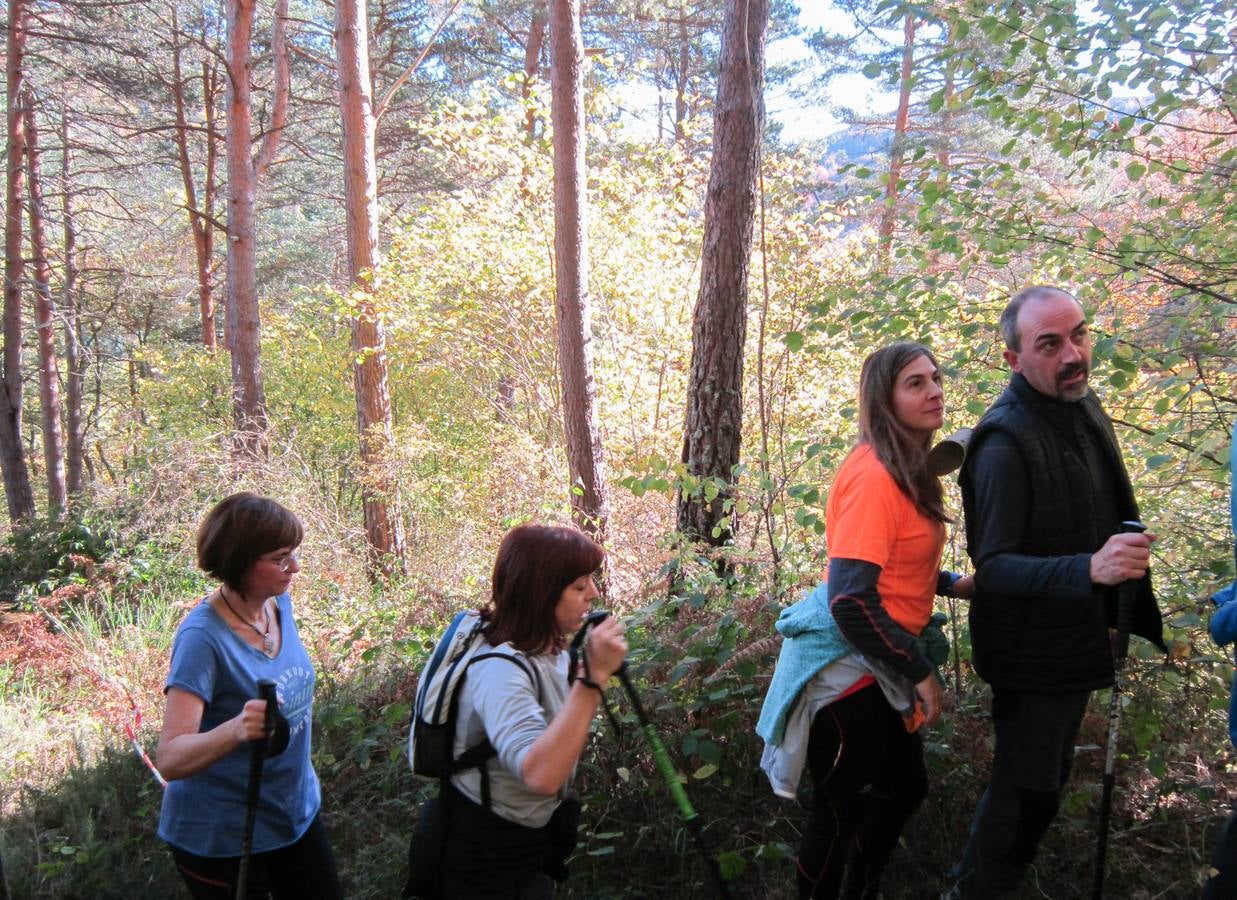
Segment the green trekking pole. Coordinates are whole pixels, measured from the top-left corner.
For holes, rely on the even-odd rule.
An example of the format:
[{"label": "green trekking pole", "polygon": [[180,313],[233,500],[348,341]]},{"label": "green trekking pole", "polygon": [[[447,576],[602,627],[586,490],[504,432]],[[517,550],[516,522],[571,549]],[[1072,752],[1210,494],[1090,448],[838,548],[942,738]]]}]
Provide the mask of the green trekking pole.
[{"label": "green trekking pole", "polygon": [[657,768],[660,772],[696,843],[700,855],[705,859],[722,898],[729,900],[731,895],[716,858],[709,853],[704,841],[700,817],[691,805],[680,777],[674,766],[664,745],[645,712],[635,689],[626,671],[625,662],[616,674],[631,702],[645,738],[649,745]]},{"label": "green trekking pole", "polygon": [[[625,660],[616,673],[632,705],[642,733],[652,752],[656,767],[661,774],[692,835],[700,854],[705,860],[715,881],[720,897],[730,900],[731,895],[716,858],[709,853],[704,841],[701,820],[688,798],[680,776],[674,766],[664,745],[647,715],[627,672]],[[604,610],[594,610],[587,615],[570,648],[570,671],[574,677],[577,659],[582,657],[587,674],[587,654],[583,645],[587,632],[610,614]],[[606,710],[617,732],[618,725],[607,704]]]}]

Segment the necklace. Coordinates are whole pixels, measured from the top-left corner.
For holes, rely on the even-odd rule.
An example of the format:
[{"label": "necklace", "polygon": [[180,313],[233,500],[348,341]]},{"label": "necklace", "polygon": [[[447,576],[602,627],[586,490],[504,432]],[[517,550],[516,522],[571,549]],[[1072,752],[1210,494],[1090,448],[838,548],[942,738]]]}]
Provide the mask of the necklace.
[{"label": "necklace", "polygon": [[254,630],[262,640],[262,652],[269,657],[274,657],[274,643],[269,633],[270,629],[270,616],[264,601],[263,608],[265,623],[265,629],[259,629],[257,625],[241,617],[231,605],[224,589],[220,586],[219,593],[225,604],[236,618]]}]

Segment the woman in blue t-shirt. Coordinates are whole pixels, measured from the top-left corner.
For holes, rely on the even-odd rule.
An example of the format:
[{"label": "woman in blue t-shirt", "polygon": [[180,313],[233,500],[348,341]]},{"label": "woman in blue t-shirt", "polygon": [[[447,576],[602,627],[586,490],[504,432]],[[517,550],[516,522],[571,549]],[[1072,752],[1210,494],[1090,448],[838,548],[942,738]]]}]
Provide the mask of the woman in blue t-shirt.
[{"label": "woman in blue t-shirt", "polygon": [[265,760],[253,836],[247,886],[250,898],[343,897],[332,850],[320,817],[320,786],[309,757],[315,671],[296,630],[288,588],[299,567],[296,552],[303,538],[303,526],[295,514],[271,499],[244,492],[228,496],[209,512],[197,533],[197,564],[221,585],[198,604],[177,628],[167,682],[164,724],[157,750],[157,765],[169,784],[164,796],[158,834],[168,843],[182,878],[195,898],[231,898],[235,894],[246,816],[250,742],[263,737],[266,702],[257,698],[257,682],[264,678],[276,682],[281,714],[288,724],[287,749]]}]

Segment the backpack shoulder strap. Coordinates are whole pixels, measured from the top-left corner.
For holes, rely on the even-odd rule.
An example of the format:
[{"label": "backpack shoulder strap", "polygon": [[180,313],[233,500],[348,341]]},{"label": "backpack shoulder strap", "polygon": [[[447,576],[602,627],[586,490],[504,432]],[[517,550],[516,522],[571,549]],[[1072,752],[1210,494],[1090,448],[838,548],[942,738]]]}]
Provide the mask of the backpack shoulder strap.
[{"label": "backpack shoulder strap", "polygon": [[[475,767],[482,769],[483,778],[486,776],[484,763],[497,754],[488,737],[466,749],[451,762],[451,775]],[[504,652],[497,649],[474,655],[468,662],[468,667],[481,660],[492,658],[504,659],[520,667],[529,678],[537,694],[538,703],[541,703],[541,685],[534,666],[521,654],[516,651]],[[452,700],[451,721],[455,721],[457,717],[458,699],[467,670],[465,670]]]},{"label": "backpack shoulder strap", "polygon": [[515,664],[523,670],[528,677],[536,692],[538,703],[542,700],[541,682],[535,668],[524,654],[514,650],[505,651],[499,648],[489,651],[479,653],[470,660],[469,665],[484,659],[495,658],[503,658]]}]

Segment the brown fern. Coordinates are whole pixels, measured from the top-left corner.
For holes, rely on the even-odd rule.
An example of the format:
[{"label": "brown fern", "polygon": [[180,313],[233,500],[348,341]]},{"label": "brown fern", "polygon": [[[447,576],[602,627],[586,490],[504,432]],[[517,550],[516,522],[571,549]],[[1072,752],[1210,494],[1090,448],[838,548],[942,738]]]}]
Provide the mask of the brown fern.
[{"label": "brown fern", "polygon": [[747,660],[772,655],[780,645],[782,638],[780,634],[776,634],[757,641],[736,652],[704,680],[706,684],[716,681],[736,666]]}]

